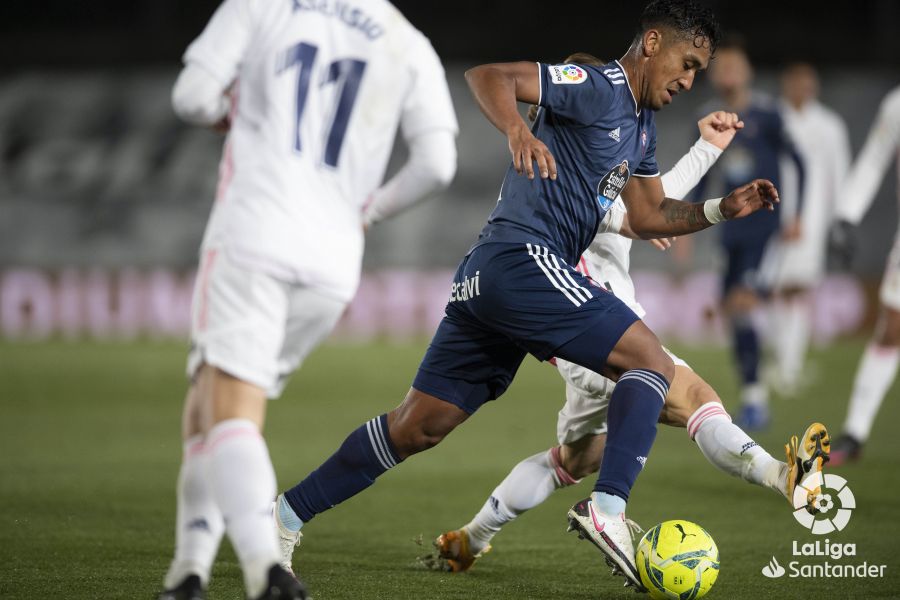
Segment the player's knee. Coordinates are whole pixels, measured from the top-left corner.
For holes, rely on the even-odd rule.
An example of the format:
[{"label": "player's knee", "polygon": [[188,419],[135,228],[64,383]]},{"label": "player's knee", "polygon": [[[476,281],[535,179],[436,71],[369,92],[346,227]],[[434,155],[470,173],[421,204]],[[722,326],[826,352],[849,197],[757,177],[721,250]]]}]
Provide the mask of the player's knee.
[{"label": "player's knee", "polygon": [[886,347],[896,347],[900,346],[900,311],[896,311],[891,309],[886,309],[882,318],[883,326],[878,327],[878,332],[875,337],[876,344]]},{"label": "player's knee", "polygon": [[579,480],[599,472],[602,461],[603,453],[601,448],[597,453],[584,452],[576,454],[571,454],[561,458],[561,466],[572,479]]}]

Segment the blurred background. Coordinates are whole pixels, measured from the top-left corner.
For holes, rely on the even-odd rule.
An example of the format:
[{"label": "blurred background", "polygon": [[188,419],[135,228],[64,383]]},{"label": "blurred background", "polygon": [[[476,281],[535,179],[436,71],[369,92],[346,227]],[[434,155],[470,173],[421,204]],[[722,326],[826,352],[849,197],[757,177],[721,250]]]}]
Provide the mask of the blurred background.
[{"label": "blurred background", "polygon": [[[152,0],[74,2],[50,0],[40,4],[7,2],[0,5],[0,333],[6,338],[186,336],[192,276],[202,232],[213,199],[222,136],[178,122],[168,99],[185,47],[201,30],[217,5],[215,0],[183,2]],[[401,339],[429,334],[442,313],[449,273],[466,251],[492,209],[508,161],[505,140],[482,118],[461,77],[466,67],[485,62],[519,59],[557,62],[573,51],[587,51],[609,59],[618,57],[631,39],[642,2],[576,2],[557,4],[499,1],[421,2],[402,0],[395,3],[431,40],[444,61],[461,126],[458,175],[447,193],[375,228],[369,235],[365,278],[357,300],[336,335],[356,339],[384,336]],[[808,60],[820,70],[823,102],[845,118],[855,156],[864,140],[880,100],[900,79],[900,5],[888,0],[863,0],[824,10],[819,2],[762,2],[709,1],[726,30],[742,34],[756,69],[755,87],[777,95],[779,70],[791,60]],[[639,294],[658,333],[688,342],[721,340],[721,327],[708,309],[716,305],[720,259],[713,231],[698,235],[692,261],[681,265],[642,242],[634,246],[634,271]],[[860,229],[865,242],[853,260],[852,275],[833,271],[816,293],[816,335],[819,342],[872,325],[877,285],[897,224],[896,177],[890,173]],[[694,90],[658,115],[660,166],[669,169],[695,140],[698,111],[714,95],[702,74]],[[394,169],[405,155],[397,148]]]}]

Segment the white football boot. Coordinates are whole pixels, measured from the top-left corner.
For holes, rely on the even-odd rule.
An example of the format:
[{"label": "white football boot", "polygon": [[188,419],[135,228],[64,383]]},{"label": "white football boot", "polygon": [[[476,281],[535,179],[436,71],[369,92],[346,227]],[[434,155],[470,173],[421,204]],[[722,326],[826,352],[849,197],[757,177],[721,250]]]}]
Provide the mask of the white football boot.
[{"label": "white football boot", "polygon": [[301,531],[293,531],[284,526],[280,519],[278,508],[282,495],[279,495],[276,499],[273,506],[273,511],[281,554],[281,560],[279,564],[287,571],[296,576],[292,568],[292,559],[294,548],[299,546],[302,540],[303,535]]},{"label": "white football boot", "polygon": [[576,531],[581,539],[587,539],[605,554],[607,564],[612,567],[614,575],[621,574],[626,578],[626,586],[633,586],[640,591],[646,591],[642,584],[636,567],[633,534],[642,531],[636,523],[626,518],[624,513],[614,516],[604,514],[598,510],[590,497],[577,503],[568,511],[569,531]]}]

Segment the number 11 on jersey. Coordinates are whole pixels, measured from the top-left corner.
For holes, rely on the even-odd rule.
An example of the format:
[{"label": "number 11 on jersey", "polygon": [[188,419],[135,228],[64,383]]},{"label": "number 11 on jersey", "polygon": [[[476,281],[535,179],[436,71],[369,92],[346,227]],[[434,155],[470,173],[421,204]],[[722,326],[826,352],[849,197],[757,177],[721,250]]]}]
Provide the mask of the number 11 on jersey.
[{"label": "number 11 on jersey", "polygon": [[[327,67],[327,71],[318,88],[331,84],[337,85],[336,102],[326,138],[323,163],[336,168],[345,134],[366,66],[364,61],[346,58],[334,61]],[[285,53],[277,71],[279,75],[297,65],[296,106],[296,117],[294,125],[294,147],[297,152],[302,152],[302,144],[300,126],[310,91],[311,78],[318,51],[318,46],[302,42],[289,48]]]}]

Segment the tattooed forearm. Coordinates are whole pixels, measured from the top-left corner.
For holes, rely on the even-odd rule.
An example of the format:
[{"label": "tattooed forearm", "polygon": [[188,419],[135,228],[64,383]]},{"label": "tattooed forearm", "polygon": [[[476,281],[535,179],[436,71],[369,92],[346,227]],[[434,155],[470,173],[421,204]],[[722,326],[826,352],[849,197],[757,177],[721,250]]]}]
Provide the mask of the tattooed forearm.
[{"label": "tattooed forearm", "polygon": [[702,203],[691,203],[667,198],[660,204],[660,210],[670,230],[663,233],[675,235],[682,235],[708,228],[712,225],[705,216]]}]

